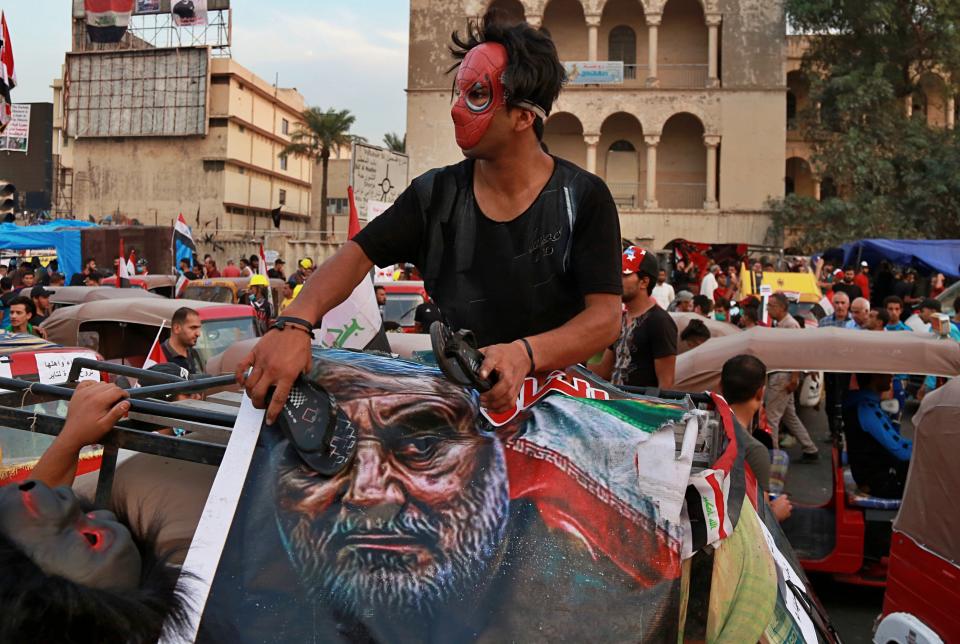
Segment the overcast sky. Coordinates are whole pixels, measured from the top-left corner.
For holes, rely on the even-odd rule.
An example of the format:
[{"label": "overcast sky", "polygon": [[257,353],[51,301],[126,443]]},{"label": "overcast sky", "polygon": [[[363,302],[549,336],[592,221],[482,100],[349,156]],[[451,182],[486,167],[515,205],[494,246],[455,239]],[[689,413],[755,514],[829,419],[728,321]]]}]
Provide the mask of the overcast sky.
[{"label": "overcast sky", "polygon": [[[348,109],[358,117],[353,131],[379,144],[386,132],[404,133],[405,127],[409,0],[233,0],[233,58],[272,84],[278,73],[281,87],[297,87],[309,105],[324,108]],[[14,50],[19,84],[12,96],[14,102],[52,102],[51,80],[59,75],[65,52],[70,42],[69,0],[0,0],[0,6],[6,14]]]}]

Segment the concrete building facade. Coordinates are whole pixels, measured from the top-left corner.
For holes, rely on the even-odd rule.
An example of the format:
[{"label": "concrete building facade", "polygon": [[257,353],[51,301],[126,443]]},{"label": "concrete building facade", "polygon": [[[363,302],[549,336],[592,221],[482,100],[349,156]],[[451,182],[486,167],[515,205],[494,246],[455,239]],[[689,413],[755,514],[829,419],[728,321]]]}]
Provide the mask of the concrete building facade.
[{"label": "concrete building facade", "polygon": [[209,59],[207,135],[186,136],[85,137],[69,130],[69,107],[64,99],[70,90],[70,78],[55,81],[55,146],[60,168],[59,177],[62,184],[70,184],[71,191],[59,190],[58,211],[81,218],[119,214],[149,224],[169,224],[182,212],[194,222],[198,210],[203,230],[246,233],[271,227],[269,211],[282,205],[282,231],[294,233],[306,229],[311,213],[311,193],[314,163],[300,156],[280,157],[282,150],[301,121],[305,100],[295,89],[275,88],[230,58]]},{"label": "concrete building facade", "polygon": [[451,33],[494,6],[512,18],[549,29],[563,62],[616,60],[623,62],[624,83],[613,85],[567,85],[545,125],[544,140],[552,153],[569,160],[605,179],[619,207],[623,237],[660,247],[677,236],[701,241],[763,243],[769,224],[767,201],[784,195],[785,85],[785,20],[782,0],[457,0],[411,0],[407,142],[414,176],[431,168],[461,160],[449,114],[452,78],[445,73],[452,61],[446,48]]}]

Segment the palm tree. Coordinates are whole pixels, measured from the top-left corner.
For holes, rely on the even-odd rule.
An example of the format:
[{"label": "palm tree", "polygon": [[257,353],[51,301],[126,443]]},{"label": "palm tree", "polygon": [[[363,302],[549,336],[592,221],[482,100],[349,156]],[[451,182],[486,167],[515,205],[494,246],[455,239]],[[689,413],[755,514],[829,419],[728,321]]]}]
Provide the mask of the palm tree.
[{"label": "palm tree", "polygon": [[383,141],[386,148],[394,152],[405,153],[406,139],[406,134],[402,138],[393,132],[389,132],[384,135]]},{"label": "palm tree", "polygon": [[304,110],[301,115],[304,122],[291,136],[291,141],[281,153],[281,157],[296,154],[306,156],[322,166],[321,199],[321,209],[318,223],[322,240],[327,238],[327,220],[328,165],[331,153],[356,141],[363,141],[362,137],[352,135],[348,132],[356,120],[349,110],[336,110],[331,108],[324,111],[316,106]]}]

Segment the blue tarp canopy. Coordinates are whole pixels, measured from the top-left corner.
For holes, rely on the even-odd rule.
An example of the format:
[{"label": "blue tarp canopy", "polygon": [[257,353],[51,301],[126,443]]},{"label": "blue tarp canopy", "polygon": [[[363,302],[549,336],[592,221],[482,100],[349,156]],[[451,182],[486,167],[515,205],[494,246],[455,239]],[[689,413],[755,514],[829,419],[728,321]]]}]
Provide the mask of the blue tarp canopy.
[{"label": "blue tarp canopy", "polygon": [[57,220],[40,225],[28,226],[20,226],[10,223],[0,223],[0,249],[23,250],[56,248],[59,270],[65,277],[68,284],[72,275],[82,270],[81,243],[81,229],[97,226],[88,222],[68,220]]},{"label": "blue tarp canopy", "polygon": [[846,244],[839,248],[830,249],[824,253],[824,257],[832,261],[840,261],[842,266],[854,265],[860,261],[867,261],[873,269],[883,260],[899,265],[911,266],[924,273],[942,272],[948,278],[960,278],[960,240],[908,240],[866,239]]}]

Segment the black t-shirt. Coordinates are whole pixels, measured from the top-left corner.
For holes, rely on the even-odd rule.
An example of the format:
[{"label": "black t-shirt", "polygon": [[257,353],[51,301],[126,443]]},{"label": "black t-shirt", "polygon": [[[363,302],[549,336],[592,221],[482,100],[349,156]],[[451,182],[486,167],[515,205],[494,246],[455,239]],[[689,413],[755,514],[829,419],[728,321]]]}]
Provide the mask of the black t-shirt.
[{"label": "black t-shirt", "polygon": [[650,310],[623,326],[618,342],[612,348],[615,357],[614,384],[636,387],[658,387],[659,383],[655,368],[655,360],[678,354],[678,329],[670,314],[658,306],[653,306]]},{"label": "black t-shirt", "polygon": [[843,282],[833,285],[833,292],[843,292],[847,294],[852,304],[855,299],[863,297],[863,294],[861,288],[855,284],[847,284]]},{"label": "black t-shirt", "polygon": [[167,361],[187,370],[190,375],[200,374],[204,372],[199,353],[193,348],[187,348],[188,356],[183,356],[177,353],[170,345],[168,339],[161,344],[161,348]]},{"label": "black t-shirt", "polygon": [[[353,238],[378,267],[413,262],[424,273],[427,289],[446,320],[455,327],[473,330],[482,346],[506,342],[548,331],[563,325],[585,308],[584,297],[592,293],[621,293],[619,220],[616,207],[604,181],[563,160],[556,158],[553,174],[533,204],[513,220],[502,223],[490,219],[477,207],[472,190],[473,163],[470,159],[435,172],[432,186],[440,186],[451,175],[462,181],[455,198],[435,189],[426,202],[415,184],[403,192],[393,206]],[[430,243],[441,243],[443,250],[435,280],[421,263],[429,261]],[[466,240],[458,235],[474,235],[472,261],[457,254]]]}]

